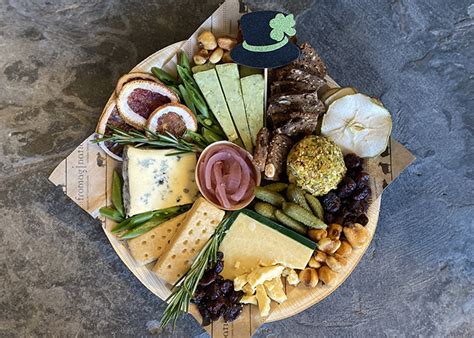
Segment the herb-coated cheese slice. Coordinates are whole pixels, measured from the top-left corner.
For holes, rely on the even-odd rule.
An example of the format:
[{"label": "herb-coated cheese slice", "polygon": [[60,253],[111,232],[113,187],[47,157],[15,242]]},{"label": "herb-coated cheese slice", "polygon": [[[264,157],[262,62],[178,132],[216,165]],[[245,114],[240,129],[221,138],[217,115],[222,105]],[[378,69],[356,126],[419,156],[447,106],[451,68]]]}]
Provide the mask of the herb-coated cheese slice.
[{"label": "herb-coated cheese slice", "polygon": [[182,224],[186,214],[184,213],[163,223],[142,235],[132,239],[127,242],[130,252],[139,265],[145,265],[158,259],[162,254],[181,224]]},{"label": "herb-coated cheese slice", "polygon": [[170,156],[166,155],[175,151],[173,150],[149,149],[135,148],[127,145],[124,152],[123,172],[124,180],[124,185],[123,192],[125,209],[128,216],[132,216],[138,213],[180,205],[191,203],[198,197],[198,190],[195,180],[194,175],[196,164],[196,157],[193,153]]},{"label": "herb-coated cheese slice", "polygon": [[241,78],[241,85],[245,107],[248,124],[253,145],[255,146],[257,133],[264,125],[264,112],[265,104],[264,100],[265,86],[264,76],[260,73]]},{"label": "herb-coated cheese slice", "polygon": [[216,228],[225,215],[224,211],[219,209],[208,202],[204,198],[200,197],[196,201],[190,210],[186,213],[186,217],[155,266],[153,270],[160,278],[173,285],[188,271],[195,258],[213,234]]},{"label": "herb-coated cheese slice", "polygon": [[285,267],[296,269],[304,269],[312,255],[316,247],[315,243],[303,236],[264,217],[250,210],[245,209],[233,214],[230,227],[220,246],[219,250],[224,253],[224,269],[221,275],[227,279],[233,279],[238,276],[249,273],[262,266],[268,267],[280,264]]},{"label": "herb-coated cheese slice", "polygon": [[[253,147],[243,99],[240,79],[238,65],[234,63],[227,63],[225,64],[221,64],[216,66],[217,73],[231,114],[236,128],[244,145],[245,149],[252,153]],[[262,118],[263,120],[263,113]]]},{"label": "herb-coated cheese slice", "polygon": [[211,70],[202,71],[194,74],[194,78],[205,98],[212,112],[218,121],[229,141],[234,142],[238,141],[239,137],[228,109],[226,101],[215,69],[209,69]]}]

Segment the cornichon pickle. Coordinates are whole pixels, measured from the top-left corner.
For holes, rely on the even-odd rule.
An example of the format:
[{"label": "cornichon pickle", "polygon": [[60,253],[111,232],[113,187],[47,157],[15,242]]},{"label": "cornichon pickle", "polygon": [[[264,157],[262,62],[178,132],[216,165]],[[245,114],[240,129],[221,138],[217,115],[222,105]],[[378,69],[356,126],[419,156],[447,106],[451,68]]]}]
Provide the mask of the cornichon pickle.
[{"label": "cornichon pickle", "polygon": [[317,217],[322,220],[324,219],[324,210],[319,200],[314,196],[306,192],[305,197],[313,212],[316,216]]},{"label": "cornichon pickle", "polygon": [[288,185],[287,183],[280,182],[276,182],[274,183],[269,184],[265,186],[264,187],[264,188],[271,191],[280,192],[285,191],[283,190],[287,189]]},{"label": "cornichon pickle", "polygon": [[295,203],[290,202],[286,202],[282,204],[284,213],[298,221],[299,221],[307,226],[313,228],[324,229],[328,226],[324,222],[302,207]]},{"label": "cornichon pickle", "polygon": [[281,207],[282,205],[285,201],[284,197],[279,194],[279,193],[269,190],[268,190],[263,187],[256,186],[254,191],[256,198],[257,198],[262,201],[266,202],[278,207]]},{"label": "cornichon pickle", "polygon": [[311,211],[310,207],[306,201],[304,194],[304,192],[294,184],[290,184],[287,189],[287,198],[288,200],[298,204],[299,205],[309,211]]},{"label": "cornichon pickle", "polygon": [[289,216],[287,215],[282,211],[278,209],[276,209],[274,214],[276,219],[284,225],[301,234],[306,235],[307,232],[307,228],[301,223],[295,220]]},{"label": "cornichon pickle", "polygon": [[272,205],[268,203],[262,202],[256,202],[254,206],[254,210],[258,213],[265,217],[275,220],[276,220],[274,213],[277,209]]}]

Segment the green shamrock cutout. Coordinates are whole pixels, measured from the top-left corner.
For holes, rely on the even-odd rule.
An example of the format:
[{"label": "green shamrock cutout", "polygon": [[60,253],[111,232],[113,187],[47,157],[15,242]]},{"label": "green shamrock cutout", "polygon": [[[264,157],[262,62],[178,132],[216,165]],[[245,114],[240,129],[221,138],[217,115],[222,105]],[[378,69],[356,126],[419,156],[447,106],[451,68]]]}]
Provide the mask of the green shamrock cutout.
[{"label": "green shamrock cutout", "polygon": [[274,18],[270,20],[269,24],[272,29],[270,33],[270,37],[274,40],[279,41],[284,40],[285,34],[291,37],[295,35],[296,31],[294,27],[296,23],[295,22],[293,14],[290,14],[286,16],[282,13],[278,13]]}]

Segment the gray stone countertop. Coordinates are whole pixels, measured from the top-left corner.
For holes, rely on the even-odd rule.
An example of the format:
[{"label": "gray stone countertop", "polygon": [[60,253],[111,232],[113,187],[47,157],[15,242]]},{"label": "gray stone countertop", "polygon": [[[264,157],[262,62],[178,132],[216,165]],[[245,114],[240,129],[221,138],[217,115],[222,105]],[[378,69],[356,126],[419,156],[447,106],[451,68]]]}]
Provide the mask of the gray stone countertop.
[{"label": "gray stone countertop", "polygon": [[[188,315],[180,320],[174,333],[169,328],[160,333],[156,326],[165,305],[141,285],[115,254],[103,233],[98,221],[91,218],[46,179],[53,168],[93,131],[99,115],[118,77],[147,56],[169,44],[187,38],[218,5],[218,0],[135,1],[59,0],[50,1],[1,0],[0,8],[0,336],[94,336],[158,334],[177,337],[205,335],[202,328]],[[473,257],[474,181],[474,79],[474,4],[467,0],[360,0],[304,1],[254,1],[253,8],[286,10],[296,14],[299,39],[313,44],[326,62],[330,73],[340,84],[355,86],[361,91],[380,98],[391,111],[394,118],[394,136],[418,158],[384,194],[377,232],[369,250],[353,273],[337,291],[319,304],[287,320],[264,325],[255,336],[463,336],[474,336]]]}]

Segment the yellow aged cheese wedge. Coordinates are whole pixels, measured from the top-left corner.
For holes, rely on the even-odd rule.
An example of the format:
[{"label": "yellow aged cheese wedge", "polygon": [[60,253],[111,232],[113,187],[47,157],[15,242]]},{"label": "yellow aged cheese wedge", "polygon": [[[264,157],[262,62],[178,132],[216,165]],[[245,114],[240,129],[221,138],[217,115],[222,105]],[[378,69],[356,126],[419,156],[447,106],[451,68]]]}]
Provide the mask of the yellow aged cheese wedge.
[{"label": "yellow aged cheese wedge", "polygon": [[258,304],[257,301],[256,295],[245,295],[241,298],[240,303],[245,304],[249,304],[256,305]]},{"label": "yellow aged cheese wedge", "polygon": [[239,291],[242,290],[243,287],[246,283],[247,285],[247,279],[248,275],[247,274],[243,274],[245,275],[237,276],[234,280],[234,289],[235,291]]},{"label": "yellow aged cheese wedge", "polygon": [[163,223],[146,233],[127,242],[130,252],[139,265],[144,265],[154,261],[159,258],[183,221],[186,214],[184,213],[170,220]]},{"label": "yellow aged cheese wedge", "polygon": [[266,291],[268,296],[274,301],[281,303],[285,302],[287,299],[287,297],[285,293],[283,288],[283,284],[280,276],[277,277],[269,281],[265,281],[263,285],[264,285]]},{"label": "yellow aged cheese wedge", "polygon": [[191,209],[187,212],[186,217],[162,255],[153,270],[160,278],[173,285],[188,271],[193,261],[209,239],[224,216],[225,212],[219,209],[208,202],[202,197],[196,200]]},{"label": "yellow aged cheese wedge", "polygon": [[251,295],[255,294],[255,288],[254,288],[249,284],[248,283],[246,284],[242,287],[242,291],[247,295]]},{"label": "yellow aged cheese wedge", "polygon": [[[219,250],[223,252],[225,261],[224,268],[222,275],[225,279],[233,279],[238,276],[250,273],[254,270],[262,266],[270,267],[275,265],[279,265],[295,269],[304,269],[315,249],[316,244],[299,234],[265,218],[249,210],[245,209],[231,216],[230,227],[220,246]],[[255,285],[260,282],[256,280],[250,282],[250,275],[248,279],[251,285]],[[281,275],[281,271],[276,275]],[[269,279],[275,278],[275,275]],[[258,277],[251,277],[258,279]]]},{"label": "yellow aged cheese wedge", "polygon": [[263,285],[258,285],[256,288],[256,296],[260,313],[261,316],[264,317],[268,316],[270,311],[270,305],[271,301],[267,294]]}]

